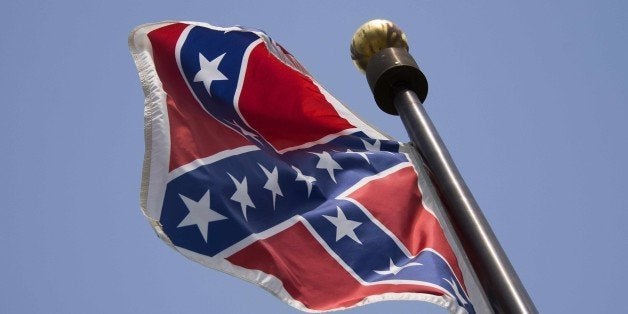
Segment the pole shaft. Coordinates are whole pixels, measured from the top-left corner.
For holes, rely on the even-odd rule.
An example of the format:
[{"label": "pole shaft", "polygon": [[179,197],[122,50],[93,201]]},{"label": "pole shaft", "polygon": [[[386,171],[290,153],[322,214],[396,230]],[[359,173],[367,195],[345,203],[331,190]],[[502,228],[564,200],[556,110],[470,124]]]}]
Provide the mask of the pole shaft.
[{"label": "pole shaft", "polygon": [[393,102],[412,141],[423,158],[430,171],[449,218],[478,278],[491,306],[496,313],[537,313],[535,306],[517,275],[470,191],[463,180],[452,159],[415,92],[409,89],[401,88],[396,91]]}]

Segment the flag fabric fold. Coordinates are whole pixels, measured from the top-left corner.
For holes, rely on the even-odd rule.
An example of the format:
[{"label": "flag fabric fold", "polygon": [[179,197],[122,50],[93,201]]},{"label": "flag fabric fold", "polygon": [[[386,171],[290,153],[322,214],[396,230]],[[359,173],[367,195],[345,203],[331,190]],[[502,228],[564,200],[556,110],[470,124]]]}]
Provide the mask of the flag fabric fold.
[{"label": "flag fabric fold", "polygon": [[312,312],[342,309],[384,300],[422,300],[442,306],[454,313],[474,313],[458,260],[432,207],[435,199],[424,170],[416,166],[412,148],[391,139],[359,119],[320,86],[286,50],[260,31],[234,27],[224,28],[196,22],[164,22],[139,26],[130,34],[129,43],[145,94],[145,135],[146,145],[141,194],[141,208],[160,238],[185,256],[208,267],[231,274],[260,286],[295,308]]}]

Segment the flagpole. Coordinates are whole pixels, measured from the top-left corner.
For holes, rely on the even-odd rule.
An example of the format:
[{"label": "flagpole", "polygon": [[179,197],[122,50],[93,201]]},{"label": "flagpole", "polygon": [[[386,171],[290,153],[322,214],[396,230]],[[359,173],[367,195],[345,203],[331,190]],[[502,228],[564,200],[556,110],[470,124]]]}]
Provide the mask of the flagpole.
[{"label": "flagpole", "polygon": [[427,80],[408,51],[407,41],[402,31],[391,22],[383,20],[373,20],[361,26],[355,34],[351,46],[352,57],[357,67],[365,73],[377,104],[384,112],[400,116],[410,138],[426,164],[443,203],[448,217],[465,252],[493,311],[497,313],[537,313],[535,306],[515,271],[478,205],[455,165],[450,155],[422,104],[427,96]]}]

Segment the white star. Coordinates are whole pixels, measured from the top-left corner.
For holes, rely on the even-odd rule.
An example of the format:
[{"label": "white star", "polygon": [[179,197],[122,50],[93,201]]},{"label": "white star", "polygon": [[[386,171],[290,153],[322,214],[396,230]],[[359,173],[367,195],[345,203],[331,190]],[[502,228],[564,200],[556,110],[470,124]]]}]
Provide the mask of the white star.
[{"label": "white star", "polygon": [[355,154],[359,155],[363,158],[370,164],[370,162],[365,152],[355,152],[350,149],[347,149],[346,153]]},{"label": "white star", "polygon": [[402,266],[396,266],[392,260],[393,259],[389,259],[389,269],[385,270],[375,270],[375,272],[381,275],[388,275],[393,274],[391,275],[396,275],[402,270],[409,267],[414,266],[419,266],[423,265],[421,263],[413,262],[408,263]]},{"label": "white star", "polygon": [[183,195],[179,194],[180,198],[182,199],[189,211],[187,215],[180,223],[177,227],[183,227],[192,225],[196,225],[203,236],[206,243],[208,240],[208,226],[209,222],[217,221],[226,219],[228,218],[216,212],[210,208],[210,192],[209,189],[199,201],[195,201]]},{"label": "white star", "polygon": [[459,290],[457,285],[455,284],[454,279],[450,277],[450,280],[445,279],[447,278],[441,278],[444,280],[451,286],[455,293],[457,298],[459,299],[463,306],[467,304],[469,304],[468,303],[462,295]]},{"label": "white star", "polygon": [[228,174],[234,183],[236,187],[236,191],[231,197],[230,199],[236,202],[240,203],[241,209],[244,217],[248,222],[247,213],[247,206],[252,208],[256,208],[248,194],[248,190],[247,179],[245,176],[241,182],[236,179],[230,174]]},{"label": "white star", "polygon": [[325,169],[334,182],[336,182],[336,180],[334,176],[334,170],[342,170],[342,167],[335,161],[333,159],[329,153],[324,151],[321,153],[311,153],[318,156],[319,160],[316,166],[316,168],[321,169]]},{"label": "white star", "polygon": [[374,152],[381,151],[381,143],[379,140],[375,140],[375,142],[374,144],[370,144],[370,143],[364,140],[362,140],[366,150],[369,151]]},{"label": "white star", "polygon": [[196,74],[194,78],[194,82],[203,82],[206,89],[211,97],[210,87],[213,81],[220,80],[229,80],[223,73],[218,70],[219,65],[226,53],[224,53],[214,59],[210,62],[199,52],[199,58],[200,70]]},{"label": "white star", "polygon": [[337,217],[323,215],[326,219],[332,223],[336,228],[336,241],[338,241],[345,236],[347,236],[356,242],[362,245],[362,243],[358,238],[354,230],[363,223],[358,222],[347,219],[340,207],[337,206]]},{"label": "white star", "polygon": [[303,174],[299,169],[294,166],[291,167],[297,172],[297,176],[295,180],[296,181],[304,181],[306,184],[308,192],[308,199],[310,196],[313,184],[316,180],[314,177],[308,176]]},{"label": "white star", "polygon": [[267,177],[267,181],[263,187],[268,190],[272,193],[273,205],[273,209],[275,209],[276,197],[278,195],[283,197],[283,195],[279,185],[278,178],[278,174],[277,167],[274,167],[273,171],[271,172],[267,170],[267,169],[260,164],[258,164],[261,168]]}]

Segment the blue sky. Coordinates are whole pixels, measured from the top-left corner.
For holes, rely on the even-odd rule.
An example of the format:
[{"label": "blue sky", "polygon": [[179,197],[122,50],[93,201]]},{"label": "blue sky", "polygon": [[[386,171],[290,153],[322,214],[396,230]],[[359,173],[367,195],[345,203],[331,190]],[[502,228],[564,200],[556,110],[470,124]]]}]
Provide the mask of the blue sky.
[{"label": "blue sky", "polygon": [[[224,26],[237,24],[262,29],[296,55],[319,82],[357,114],[399,140],[408,140],[399,119],[378,111],[364,77],[355,70],[348,53],[349,40],[358,26],[373,18],[389,18],[406,31],[412,53],[431,83],[426,107],[462,173],[539,310],[549,313],[613,312],[622,306],[628,274],[624,267],[627,256],[628,178],[628,87],[628,4],[624,1],[528,1],[517,3],[474,3],[431,1],[268,1],[155,1],[8,1],[0,13],[0,88],[2,95],[0,122],[0,162],[3,166],[0,194],[3,204],[0,213],[0,306],[5,313],[296,313],[260,288],[188,261],[158,240],[139,210],[139,185],[144,148],[143,129],[143,94],[127,45],[127,34],[138,24],[166,20],[193,20]],[[352,313],[411,312],[444,313],[434,305],[411,302],[385,302],[348,311]]]}]

